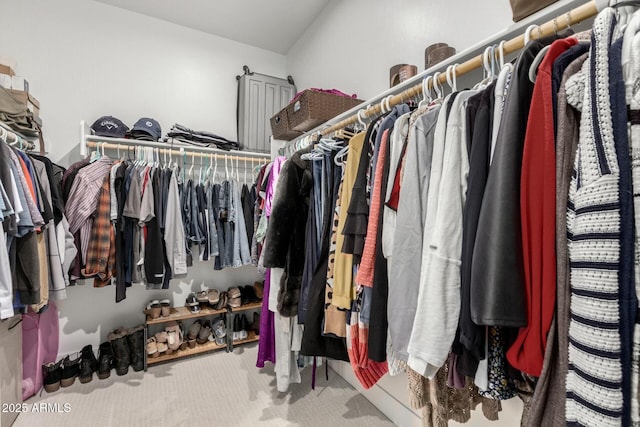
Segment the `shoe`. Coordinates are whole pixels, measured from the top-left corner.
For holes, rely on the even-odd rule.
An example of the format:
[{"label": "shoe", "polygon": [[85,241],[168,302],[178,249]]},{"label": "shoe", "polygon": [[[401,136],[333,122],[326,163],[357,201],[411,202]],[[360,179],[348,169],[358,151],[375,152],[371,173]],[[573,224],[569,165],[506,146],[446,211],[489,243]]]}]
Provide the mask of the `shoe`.
[{"label": "shoe", "polygon": [[[261,301],[261,299],[257,297],[253,286],[248,285],[243,287],[246,296],[247,302],[248,300],[247,304],[252,303],[256,303]],[[244,301],[243,304],[245,304]]]},{"label": "shoe", "polygon": [[197,292],[196,297],[197,300],[199,304],[205,304],[209,302],[208,295],[208,289],[205,288],[205,290]]},{"label": "shoe", "polygon": [[43,383],[45,391],[49,393],[57,391],[60,387],[60,383],[62,375],[62,360],[57,362],[53,362],[47,363],[42,365],[43,379]]},{"label": "shoe", "polygon": [[190,340],[195,340],[198,336],[200,330],[202,326],[202,322],[200,320],[196,320],[195,322],[191,324],[188,330],[187,337]]},{"label": "shoe", "polygon": [[212,329],[211,328],[211,324],[209,320],[205,320],[198,334],[197,343],[200,344],[204,344],[208,341],[211,334]]},{"label": "shoe", "polygon": [[156,319],[160,317],[162,311],[161,309],[161,305],[159,301],[160,300],[154,300],[149,302],[144,313],[151,317],[151,319]]},{"label": "shoe", "polygon": [[82,359],[80,365],[80,370],[79,379],[81,383],[87,383],[91,381],[93,376],[93,373],[97,371],[98,367],[98,362],[96,358],[91,345],[87,345],[82,349],[81,354]]},{"label": "shoe", "polygon": [[190,293],[187,298],[185,304],[188,306],[194,306],[199,304],[195,293]]},{"label": "shoe", "polygon": [[80,364],[82,359],[80,353],[75,353],[75,358],[72,360],[68,354],[62,361],[62,374],[60,384],[63,387],[67,387],[72,386],[80,372]]},{"label": "shoe", "polygon": [[154,337],[156,339],[156,343],[159,355],[165,354],[168,350],[167,339],[167,334],[164,330],[160,332],[156,333]]},{"label": "shoe", "polygon": [[229,298],[228,303],[229,306],[233,308],[236,308],[241,307],[242,303],[240,296],[235,298]]},{"label": "shoe", "polygon": [[253,286],[256,295],[259,300],[262,300],[263,298],[264,289],[263,282],[260,282],[256,281]]},{"label": "shoe", "polygon": [[191,312],[195,313],[200,311],[199,303],[195,294],[194,293],[190,293],[187,298],[185,304],[186,306],[190,308]]},{"label": "shoe", "polygon": [[155,337],[151,337],[147,339],[146,347],[147,357],[150,358],[154,358],[159,356],[160,355],[158,351],[157,341],[156,341]]},{"label": "shoe", "polygon": [[249,326],[248,330],[250,331],[254,331],[257,336],[259,336],[260,332],[260,314],[254,311],[253,316],[253,321]]},{"label": "shoe", "polygon": [[104,379],[109,378],[112,367],[114,356],[112,347],[110,342],[106,341],[100,345],[99,349],[98,364],[97,374],[99,379]]},{"label": "shoe", "polygon": [[212,329],[212,333],[214,338],[217,345],[224,345],[226,342],[225,338],[226,336],[226,329],[225,324],[223,318],[219,318],[219,319],[213,322]]},{"label": "shoe", "polygon": [[221,292],[219,298],[219,300],[215,307],[216,310],[221,310],[225,308],[227,306],[228,302],[228,296],[227,292]]},{"label": "shoe", "polygon": [[160,301],[161,309],[161,315],[162,317],[166,317],[170,316],[171,312],[171,303],[169,299],[164,299]]},{"label": "shoe", "polygon": [[235,287],[230,287],[228,290],[228,294],[229,298],[236,298],[241,297],[241,293],[239,288],[234,286]]},{"label": "shoe", "polygon": [[129,348],[130,360],[130,364],[134,371],[138,372],[144,369],[145,348],[144,333],[144,325],[140,325],[129,330],[126,336],[127,343]]},{"label": "shoe", "polygon": [[208,302],[211,306],[215,306],[219,301],[220,297],[220,292],[216,289],[210,289],[208,292]]},{"label": "shoe", "polygon": [[241,305],[246,305],[250,303],[249,296],[246,290],[246,288],[245,286],[241,286],[239,287],[241,295],[240,297],[241,301]]},{"label": "shoe", "polygon": [[165,328],[165,330],[167,333],[167,344],[170,350],[177,351],[182,346],[183,339],[182,331],[177,321],[170,321]]},{"label": "shoe", "polygon": [[117,376],[127,375],[131,356],[129,345],[127,342],[127,336],[126,332],[122,327],[109,334],[108,338],[113,349],[114,358],[113,363]]}]

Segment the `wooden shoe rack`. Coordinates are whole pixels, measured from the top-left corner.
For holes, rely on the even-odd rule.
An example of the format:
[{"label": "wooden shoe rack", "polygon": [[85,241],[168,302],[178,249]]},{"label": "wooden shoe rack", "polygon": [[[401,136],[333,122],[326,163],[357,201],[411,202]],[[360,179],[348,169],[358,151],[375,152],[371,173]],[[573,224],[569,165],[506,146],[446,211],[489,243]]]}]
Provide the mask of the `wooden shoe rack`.
[{"label": "wooden shoe rack", "polygon": [[225,344],[219,345],[214,341],[209,341],[204,344],[198,344],[193,348],[188,348],[184,350],[178,350],[169,355],[163,355],[153,358],[146,357],[146,366],[183,358],[203,353],[225,349],[232,352],[234,346],[258,341],[259,337],[254,331],[248,331],[248,337],[243,340],[232,341],[232,337],[233,333],[232,328],[233,318],[233,314],[237,312],[259,310],[262,306],[262,302],[248,304],[235,308],[229,307],[217,310],[207,307],[202,307],[200,311],[194,313],[187,307],[172,307],[169,316],[161,317],[153,319],[148,315],[146,317],[146,336],[150,336],[148,329],[150,325],[158,325],[173,321],[181,321],[209,317],[215,317],[223,314],[225,317],[225,323],[227,331]]}]

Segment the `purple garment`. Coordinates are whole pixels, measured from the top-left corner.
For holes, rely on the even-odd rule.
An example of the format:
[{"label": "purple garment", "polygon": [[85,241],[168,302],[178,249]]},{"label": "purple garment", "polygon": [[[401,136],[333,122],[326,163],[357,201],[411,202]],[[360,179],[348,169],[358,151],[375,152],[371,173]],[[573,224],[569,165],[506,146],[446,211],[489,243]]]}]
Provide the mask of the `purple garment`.
[{"label": "purple garment", "polygon": [[258,344],[258,356],[256,366],[262,369],[265,365],[265,360],[275,364],[276,359],[275,346],[274,313],[268,309],[268,299],[270,284],[271,269],[267,269],[264,284],[264,293],[263,303],[261,308],[260,325],[260,332]]},{"label": "purple garment", "polygon": [[275,184],[278,177],[281,171],[283,165],[287,158],[283,156],[278,156],[274,161],[269,175],[269,179],[268,183],[265,198],[264,213],[268,219],[271,213],[273,199],[276,186]]}]

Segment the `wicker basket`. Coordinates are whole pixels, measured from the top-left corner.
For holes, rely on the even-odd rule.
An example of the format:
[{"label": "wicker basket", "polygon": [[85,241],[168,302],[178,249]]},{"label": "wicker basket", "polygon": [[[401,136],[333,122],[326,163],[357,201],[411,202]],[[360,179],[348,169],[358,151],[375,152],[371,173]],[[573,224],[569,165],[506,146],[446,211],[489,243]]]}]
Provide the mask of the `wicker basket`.
[{"label": "wicker basket", "polygon": [[288,117],[290,129],[305,132],[350,109],[358,105],[364,101],[361,100],[327,93],[305,90],[294,103],[286,107],[288,111]]},{"label": "wicker basket", "polygon": [[303,133],[299,131],[291,130],[289,124],[287,106],[279,112],[270,119],[271,126],[273,138],[277,140],[284,140],[288,141],[297,137]]}]

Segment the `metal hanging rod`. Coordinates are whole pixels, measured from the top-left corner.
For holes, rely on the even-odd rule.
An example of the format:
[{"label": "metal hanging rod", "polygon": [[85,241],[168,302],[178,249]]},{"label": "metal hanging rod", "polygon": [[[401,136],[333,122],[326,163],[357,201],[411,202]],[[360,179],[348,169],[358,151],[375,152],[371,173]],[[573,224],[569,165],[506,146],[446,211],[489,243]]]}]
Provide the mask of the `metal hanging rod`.
[{"label": "metal hanging rod", "polygon": [[[358,123],[358,112],[368,118],[374,117],[383,110],[380,102],[384,100],[385,106],[393,107],[423,94],[423,80],[428,76],[433,76],[435,71],[444,69],[448,66],[465,57],[470,50],[477,51],[478,45],[448,59],[434,68],[428,69],[408,80],[388,90],[342,114],[337,116],[321,125],[290,142],[279,153],[289,155],[294,151],[305,147],[299,146],[299,142],[315,134],[327,135],[354,124]],[[568,1],[563,4],[557,4],[554,10],[558,14],[555,18],[537,26],[530,34],[530,39],[537,39],[549,36],[595,16],[600,11],[608,6],[608,0],[592,0],[586,3],[565,12],[559,12],[564,5],[576,3],[573,1]],[[453,67],[453,74],[455,78],[480,68],[483,66],[483,54],[479,54]],[[502,50],[505,56],[523,48],[525,44],[525,34],[519,34],[504,43]],[[446,73],[441,73],[438,78],[430,81],[426,85],[428,89],[432,88],[434,80],[443,85],[446,81]],[[489,42],[483,42],[484,46],[492,46],[496,41],[505,39],[502,33],[496,36]],[[530,20],[519,23],[517,31],[521,32],[522,25],[533,22],[534,16]],[[514,31],[508,28],[507,33]]]},{"label": "metal hanging rod", "polygon": [[132,143],[130,139],[128,144],[94,141],[86,141],[87,148],[95,148],[99,150],[103,148],[116,150],[126,150],[131,147],[138,148],[151,148],[158,151],[159,154],[169,154],[179,156],[184,155],[190,157],[209,158],[213,158],[217,160],[225,160],[223,159],[255,162],[256,161],[266,163],[272,161],[265,154],[261,153],[262,157],[249,156],[242,156],[221,150],[211,151],[204,151],[204,149],[198,147],[194,147],[190,150],[183,150],[191,147],[185,146],[180,146],[171,148],[171,145],[160,143],[153,145],[148,145],[149,141],[137,141],[145,144]]}]

